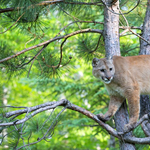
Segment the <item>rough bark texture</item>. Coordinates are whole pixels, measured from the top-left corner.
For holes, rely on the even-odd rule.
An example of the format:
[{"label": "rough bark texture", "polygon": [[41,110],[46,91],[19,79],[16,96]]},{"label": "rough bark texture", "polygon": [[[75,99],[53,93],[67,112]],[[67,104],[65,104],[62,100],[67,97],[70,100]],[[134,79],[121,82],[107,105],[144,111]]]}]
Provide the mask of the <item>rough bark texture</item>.
[{"label": "rough bark texture", "polygon": [[[124,103],[123,103],[121,108],[119,109],[114,117],[117,131],[120,132],[124,131],[123,130],[124,125],[128,123],[129,119],[128,115],[129,116],[127,109],[127,105],[125,100]],[[123,150],[135,150],[135,148],[133,144],[125,143],[124,141],[120,141],[120,149]],[[132,136],[132,133],[130,132],[128,133],[127,133],[123,136],[125,137]]]},{"label": "rough bark texture", "polygon": [[[106,57],[109,57],[115,55],[120,55],[120,50],[119,33],[119,15],[117,15],[111,12],[105,7],[104,14],[104,36],[106,55]],[[117,13],[119,13],[118,4],[119,6],[119,1],[117,2],[113,5],[111,6],[113,7],[107,7],[111,10]]]},{"label": "rough bark texture", "polygon": [[[104,35],[105,43],[106,57],[109,57],[115,55],[120,55],[120,49],[119,32],[119,15],[117,15],[113,13],[110,11],[111,10],[115,12],[115,13],[119,13],[119,8],[118,10],[119,2],[118,0],[115,4],[110,7],[106,8],[108,7],[105,7],[104,14]],[[115,120],[116,128],[118,132],[123,132],[123,128],[126,123],[127,125],[127,123],[129,119],[128,113],[126,105],[126,102],[124,102],[124,103],[118,111],[115,116]],[[127,143],[123,142],[125,141],[120,141],[120,149],[123,150],[135,150],[135,149],[134,145]],[[131,136],[131,133],[129,133],[124,136]],[[108,0],[105,2],[107,3],[110,1]],[[109,10],[108,10],[108,8],[111,9]]]},{"label": "rough bark texture", "polygon": [[[143,27],[142,37],[148,41],[150,42],[150,0],[148,0],[147,7],[147,9],[144,22]],[[140,54],[143,55],[143,54],[150,55],[150,45],[144,41],[142,40],[140,40]]]},{"label": "rough bark texture", "polygon": [[[149,43],[150,41],[150,0],[148,0],[147,8],[144,22],[143,27],[142,37],[148,41]],[[140,118],[145,114],[146,114],[150,112],[150,100],[148,95],[141,95],[140,98]],[[144,41],[142,40],[140,40],[140,55],[150,55],[150,45]],[[150,136],[150,123],[147,121],[146,121],[142,123],[142,127],[144,131],[147,136]]]},{"label": "rough bark texture", "polygon": [[144,115],[150,112],[150,102],[149,95],[141,95],[140,98],[140,118]]}]

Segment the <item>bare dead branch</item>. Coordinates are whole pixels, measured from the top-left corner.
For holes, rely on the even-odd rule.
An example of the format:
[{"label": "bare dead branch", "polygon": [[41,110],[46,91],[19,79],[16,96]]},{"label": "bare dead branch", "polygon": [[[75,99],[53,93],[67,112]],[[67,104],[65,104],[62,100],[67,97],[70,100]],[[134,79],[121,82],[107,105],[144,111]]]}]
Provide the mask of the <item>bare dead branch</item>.
[{"label": "bare dead branch", "polygon": [[133,31],[134,30],[129,29],[129,31],[144,41],[148,44],[150,45],[150,42],[148,41],[144,38],[138,34]]},{"label": "bare dead branch", "polygon": [[42,43],[40,43],[36,45],[32,46],[21,51],[16,53],[16,54],[9,56],[1,60],[0,59],[0,63],[5,62],[3,61],[7,61],[20,55],[26,52],[31,50],[42,46],[50,43],[61,39],[70,37],[81,33],[91,33],[89,32],[94,33],[98,33],[102,34],[103,31],[101,30],[96,29],[92,29],[88,28],[90,29],[84,29],[73,32],[69,34],[53,38],[49,40]]},{"label": "bare dead branch", "polygon": [[24,109],[13,111],[6,113],[5,116],[7,118],[9,118],[17,114],[20,114],[27,113],[28,109],[30,109],[30,113],[31,112],[35,111],[41,108],[47,107],[48,106],[52,106],[53,104],[54,108],[56,107],[54,105],[59,106],[67,104],[66,103],[66,101],[62,100],[56,103],[57,102],[47,102],[43,104],[31,107],[27,108],[27,107]]},{"label": "bare dead branch", "polygon": [[22,115],[21,114],[29,112],[33,112],[29,115],[24,117],[23,119],[14,121],[15,122],[1,123],[0,122],[0,127],[9,126],[11,126],[15,124],[15,125],[24,123],[25,122],[37,114],[50,109],[54,109],[59,106],[67,106],[68,109],[74,110],[79,112],[94,120],[95,121],[110,133],[114,135],[114,136],[119,138],[119,136],[117,132],[111,127],[100,120],[99,120],[97,116],[86,110],[80,107],[70,103],[68,100],[64,99],[62,99],[62,100],[54,102],[49,102],[39,105],[33,107],[29,107],[25,109],[14,111],[9,112],[5,114],[6,118],[8,118],[14,115],[18,114]]},{"label": "bare dead branch", "polygon": [[[142,26],[138,27],[134,26],[132,26],[129,28],[134,29],[142,30],[144,28]],[[126,26],[119,26],[119,29],[127,29],[129,27]]]},{"label": "bare dead branch", "polygon": [[[122,136],[114,129],[112,127],[98,119],[98,117],[85,109],[71,103],[67,100],[66,99],[62,99],[62,100],[54,102],[49,102],[39,105],[33,107],[29,107],[21,110],[13,111],[6,113],[6,117],[8,118],[14,115],[18,114],[27,113],[25,117],[23,119],[14,121],[15,122],[1,123],[0,126],[3,127],[10,126],[20,124],[23,126],[24,123],[28,120],[34,116],[39,113],[50,109],[54,110],[55,108],[59,106],[63,106],[65,110],[66,108],[69,109],[79,112],[80,113],[81,113],[89,118],[90,118],[100,125],[102,127],[109,133],[114,136],[120,139],[121,140],[132,143],[146,144],[150,144],[150,137],[140,138],[133,137],[127,136],[122,135]],[[148,119],[148,115],[146,114],[141,118],[135,126],[136,127],[142,123],[144,121]],[[44,135],[43,138],[41,138],[37,141],[33,143],[29,143],[26,145],[23,146],[27,146],[33,144],[34,144],[40,141],[45,138],[48,132],[51,128],[51,126]],[[30,112],[32,112],[31,114],[27,114]],[[21,148],[20,146],[19,150]],[[62,110],[63,112],[63,109]]]}]

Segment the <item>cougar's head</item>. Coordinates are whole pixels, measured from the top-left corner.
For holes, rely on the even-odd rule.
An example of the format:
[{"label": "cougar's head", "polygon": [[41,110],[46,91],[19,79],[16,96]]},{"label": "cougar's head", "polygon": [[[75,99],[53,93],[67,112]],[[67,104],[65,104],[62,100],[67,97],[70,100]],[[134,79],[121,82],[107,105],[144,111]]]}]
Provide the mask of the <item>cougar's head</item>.
[{"label": "cougar's head", "polygon": [[93,70],[93,72],[92,70],[94,76],[97,78],[102,79],[103,82],[107,84],[109,84],[113,78],[115,73],[115,67],[114,67],[112,58],[101,58],[103,59],[94,58],[92,62]]}]

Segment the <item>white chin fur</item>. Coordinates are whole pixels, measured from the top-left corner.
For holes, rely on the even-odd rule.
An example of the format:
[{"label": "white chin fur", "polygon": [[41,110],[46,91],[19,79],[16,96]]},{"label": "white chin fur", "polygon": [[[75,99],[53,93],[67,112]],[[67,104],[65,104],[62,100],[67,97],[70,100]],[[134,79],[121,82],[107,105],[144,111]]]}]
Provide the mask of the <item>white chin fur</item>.
[{"label": "white chin fur", "polygon": [[110,80],[108,81],[103,81],[107,84],[108,84],[112,81]]}]

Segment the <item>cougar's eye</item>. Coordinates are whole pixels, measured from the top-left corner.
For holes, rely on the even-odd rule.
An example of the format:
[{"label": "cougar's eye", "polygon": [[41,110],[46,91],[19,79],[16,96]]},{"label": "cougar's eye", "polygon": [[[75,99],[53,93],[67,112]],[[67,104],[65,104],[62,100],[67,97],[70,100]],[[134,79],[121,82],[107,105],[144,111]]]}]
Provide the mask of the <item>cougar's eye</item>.
[{"label": "cougar's eye", "polygon": [[100,69],[101,73],[102,72],[106,71],[104,69]]},{"label": "cougar's eye", "polygon": [[110,68],[110,71],[112,71],[112,68]]}]

